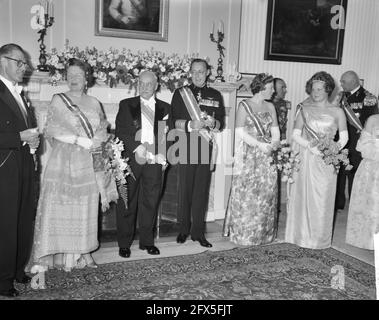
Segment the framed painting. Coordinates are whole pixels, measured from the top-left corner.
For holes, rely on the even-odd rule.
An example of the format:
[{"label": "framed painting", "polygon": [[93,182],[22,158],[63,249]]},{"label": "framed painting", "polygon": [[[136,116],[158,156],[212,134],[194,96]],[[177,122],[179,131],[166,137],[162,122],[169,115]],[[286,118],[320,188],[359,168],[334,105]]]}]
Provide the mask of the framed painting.
[{"label": "framed painting", "polygon": [[252,96],[252,93],[250,87],[251,83],[253,79],[257,74],[255,73],[240,73],[241,75],[241,77],[239,81],[238,80],[239,87],[237,91],[237,97],[244,98],[248,98]]},{"label": "framed painting", "polygon": [[168,41],[168,24],[169,0],[96,0],[95,13],[95,35],[100,36],[117,37],[149,40],[164,41]]},{"label": "framed painting", "polygon": [[265,47],[265,60],[291,61],[330,64],[341,64],[342,60],[344,33],[344,29],[346,21],[347,0],[268,0],[268,6]]}]

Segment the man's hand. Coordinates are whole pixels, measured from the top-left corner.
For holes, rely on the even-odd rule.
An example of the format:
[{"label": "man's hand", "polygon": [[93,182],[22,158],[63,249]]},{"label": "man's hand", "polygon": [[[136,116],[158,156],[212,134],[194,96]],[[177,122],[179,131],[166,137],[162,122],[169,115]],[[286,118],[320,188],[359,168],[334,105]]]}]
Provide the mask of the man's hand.
[{"label": "man's hand", "polygon": [[122,22],[127,25],[128,24],[132,24],[137,22],[139,20],[135,17],[129,16],[124,16],[121,18],[121,22]]},{"label": "man's hand", "polygon": [[167,163],[166,158],[161,154],[156,154],[155,157],[155,163],[157,163],[163,165]]},{"label": "man's hand", "polygon": [[142,144],[140,145],[135,149],[135,153],[138,158],[145,159],[146,161],[147,152],[146,148]]},{"label": "man's hand", "polygon": [[39,142],[39,133],[38,128],[31,128],[33,129],[28,129],[20,132],[20,137],[21,141],[25,142],[29,144],[36,143],[37,139]]},{"label": "man's hand", "polygon": [[215,126],[216,121],[214,117],[208,115],[206,120],[204,120],[205,125],[210,128],[213,129]]},{"label": "man's hand", "polygon": [[205,127],[205,123],[203,121],[199,120],[192,120],[191,119],[190,124],[191,129],[195,130],[199,130],[204,128]]}]

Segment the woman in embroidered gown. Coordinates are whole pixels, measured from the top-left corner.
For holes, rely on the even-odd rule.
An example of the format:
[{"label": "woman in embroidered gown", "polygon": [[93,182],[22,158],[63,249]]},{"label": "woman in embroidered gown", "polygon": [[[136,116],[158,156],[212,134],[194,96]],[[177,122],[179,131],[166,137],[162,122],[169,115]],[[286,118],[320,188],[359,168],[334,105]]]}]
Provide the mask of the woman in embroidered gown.
[{"label": "woman in embroidered gown", "polygon": [[379,232],[379,115],[374,115],[369,117],[358,141],[356,149],[362,154],[363,159],[358,168],[354,179],[349,207],[346,236],[346,242],[351,245],[361,248],[370,250],[374,250],[374,242],[373,238],[375,233]]},{"label": "woman in embroidered gown", "polygon": [[311,95],[306,107],[302,107],[298,113],[292,137],[294,142],[300,148],[300,162],[299,171],[294,173],[294,183],[289,185],[289,197],[287,205],[287,218],[285,234],[285,241],[296,244],[302,247],[314,249],[321,249],[330,247],[331,243],[337,175],[333,166],[325,164],[318,149],[310,143],[312,137],[306,129],[307,125],[319,136],[324,135],[333,140],[338,129],[340,138],[338,142],[341,150],[345,145],[348,139],[348,135],[346,127],[346,120],[343,110],[331,104],[328,100],[335,87],[334,79],[327,72],[318,72],[312,76],[306,85],[306,92]]},{"label": "woman in embroidered gown", "polygon": [[[93,158],[91,152],[108,138],[107,129],[108,123],[105,118],[98,100],[86,94],[87,81],[91,76],[89,65],[77,59],[70,59],[67,68],[67,83],[70,90],[64,94],[54,96],[49,107],[44,133],[52,148],[44,172],[37,212],[36,219],[32,265],[40,266],[45,270],[54,267],[68,271],[86,266],[97,267],[90,253],[98,247],[98,226],[99,192],[101,192],[101,201],[104,208],[109,202],[118,199],[116,186],[109,176],[107,182],[105,172],[98,169],[95,173]],[[75,106],[70,111],[70,104]]]},{"label": "woman in embroidered gown", "polygon": [[251,83],[252,98],[241,102],[238,107],[236,125],[236,149],[233,171],[232,188],[224,226],[224,236],[229,236],[231,241],[240,245],[257,245],[270,243],[275,239],[277,230],[277,171],[275,166],[271,164],[270,155],[273,147],[279,144],[280,134],[274,105],[264,100],[270,98],[273,92],[273,77],[263,73],[256,76]]}]

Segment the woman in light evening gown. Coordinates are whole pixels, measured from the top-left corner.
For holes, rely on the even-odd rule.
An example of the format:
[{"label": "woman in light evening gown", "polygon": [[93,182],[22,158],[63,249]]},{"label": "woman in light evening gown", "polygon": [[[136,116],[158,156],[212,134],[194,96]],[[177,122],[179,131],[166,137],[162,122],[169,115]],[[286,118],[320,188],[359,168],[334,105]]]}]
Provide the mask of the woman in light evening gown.
[{"label": "woman in light evening gown", "polygon": [[230,241],[240,245],[257,245],[270,243],[275,239],[277,231],[277,171],[275,166],[271,164],[270,156],[274,146],[279,144],[280,134],[274,105],[264,100],[270,99],[273,92],[273,77],[263,73],[257,75],[253,80],[250,87],[253,94],[253,98],[242,101],[238,107],[236,123],[236,142],[234,162],[232,187],[224,227],[223,236],[230,236]]},{"label": "woman in light evening gown", "polygon": [[338,129],[340,138],[338,142],[341,150],[345,145],[348,139],[348,135],[346,127],[346,119],[343,110],[330,103],[328,99],[336,86],[331,75],[325,72],[318,72],[312,76],[306,85],[306,91],[310,96],[305,107],[301,107],[297,114],[296,121],[292,137],[299,150],[300,161],[299,170],[294,173],[294,183],[289,185],[289,198],[287,204],[287,217],[285,233],[285,241],[307,248],[316,249],[323,249],[331,246],[335,198],[337,173],[332,165],[325,164],[318,149],[310,143],[311,135],[306,127],[308,127],[319,136],[324,135],[333,140]]},{"label": "woman in light evening gown", "polygon": [[358,141],[356,149],[362,154],[362,160],[358,168],[354,179],[349,207],[346,236],[346,242],[351,245],[361,248],[370,250],[374,250],[374,234],[379,232],[379,115],[374,115],[369,117]]},{"label": "woman in light evening gown", "polygon": [[108,139],[107,129],[108,123],[105,118],[98,100],[86,94],[87,80],[91,75],[88,64],[76,59],[70,59],[67,68],[67,83],[69,88],[68,92],[54,96],[49,107],[44,133],[52,148],[46,166],[41,184],[41,190],[36,217],[33,252],[31,266],[38,266],[40,271],[55,267],[66,271],[87,266],[97,267],[90,253],[98,248],[98,227],[99,193],[102,204],[105,208],[109,202],[118,198],[116,185],[100,167],[95,170],[95,163],[92,152]]}]

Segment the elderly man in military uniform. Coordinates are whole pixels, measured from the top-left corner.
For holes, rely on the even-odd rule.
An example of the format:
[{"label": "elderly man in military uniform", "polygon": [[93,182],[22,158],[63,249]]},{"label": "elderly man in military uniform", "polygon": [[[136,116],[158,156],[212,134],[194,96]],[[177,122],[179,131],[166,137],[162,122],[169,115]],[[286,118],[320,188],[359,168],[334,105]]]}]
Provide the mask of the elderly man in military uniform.
[{"label": "elderly man in military uniform", "polygon": [[204,235],[205,227],[205,215],[207,210],[211,173],[214,168],[214,163],[216,143],[214,137],[214,132],[220,131],[224,126],[225,110],[221,93],[207,85],[207,78],[210,73],[208,63],[202,59],[194,59],[191,64],[190,72],[192,80],[192,84],[176,90],[171,103],[171,114],[176,130],[181,130],[186,136],[186,143],[180,146],[179,153],[184,152],[185,156],[180,158],[178,165],[179,183],[179,207],[178,211],[179,233],[177,237],[177,243],[184,243],[190,234],[193,241],[198,241],[202,247],[213,247],[206,239]]},{"label": "elderly man in military uniform", "polygon": [[346,71],[341,77],[340,82],[343,89],[342,102],[345,102],[341,104],[344,109],[347,116],[349,140],[346,146],[349,151],[349,157],[350,163],[353,168],[350,170],[346,170],[346,168],[342,167],[340,169],[337,182],[336,205],[336,210],[340,209],[342,210],[345,206],[345,193],[346,177],[348,180],[348,186],[349,198],[350,198],[354,176],[357,169],[362,159],[361,153],[356,150],[357,142],[360,136],[361,131],[364,126],[366,121],[371,115],[379,113],[378,106],[378,102],[376,97],[365,89],[360,84],[360,80],[356,72],[352,71]]}]

